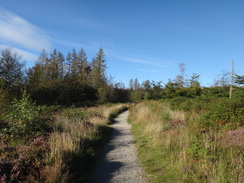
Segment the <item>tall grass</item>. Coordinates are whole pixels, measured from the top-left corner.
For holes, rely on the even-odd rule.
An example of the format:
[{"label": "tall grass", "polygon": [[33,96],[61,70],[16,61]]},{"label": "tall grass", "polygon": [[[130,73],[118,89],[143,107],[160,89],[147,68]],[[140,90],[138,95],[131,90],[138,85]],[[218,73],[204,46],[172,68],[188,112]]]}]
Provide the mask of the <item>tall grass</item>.
[{"label": "tall grass", "polygon": [[[233,140],[229,143],[222,143],[228,141],[227,132],[222,129],[211,128],[206,131],[206,128],[202,126],[201,115],[198,110],[184,111],[171,110],[169,104],[167,103],[152,101],[146,101],[148,102],[143,102],[130,109],[130,114],[129,119],[132,124],[132,129],[138,149],[138,153],[141,162],[145,170],[148,182],[239,182],[244,182],[243,161],[243,146],[237,143],[233,147]],[[239,140],[243,140],[242,135],[244,134],[244,130],[240,129],[239,131],[234,133],[235,130],[230,130],[231,137],[235,137],[239,136]]]},{"label": "tall grass", "polygon": [[[186,160],[186,145],[188,141],[188,133],[187,129],[183,123],[184,116],[181,112],[177,113],[170,110],[169,106],[161,103],[155,102],[144,102],[137,105],[133,108],[131,108],[130,113],[129,119],[132,123],[133,128],[132,129],[135,136],[135,140],[137,143],[139,155],[142,163],[146,171],[149,182],[166,182],[170,179],[175,182],[182,180],[180,173],[182,167]],[[172,113],[178,117],[173,119]]]},{"label": "tall grass", "polygon": [[[57,182],[87,182],[87,178],[93,164],[99,156],[102,146],[110,137],[110,129],[109,125],[119,112],[121,112],[127,109],[127,104],[110,104],[101,106],[89,108],[74,108],[54,110],[48,111],[49,107],[43,111],[43,115],[39,115],[48,127],[46,131],[42,131],[35,134],[35,136],[24,136],[21,144],[6,144],[6,140],[2,141],[0,133],[0,182],[44,182],[48,183]],[[27,114],[33,115],[31,110]],[[20,108],[26,111],[27,107]],[[35,120],[35,122],[39,122],[41,120]],[[25,139],[29,139],[25,144]],[[6,137],[9,133],[5,133]],[[50,112],[53,115],[50,117]]]},{"label": "tall grass", "polygon": [[104,137],[108,136],[109,131],[109,127],[107,125],[112,121],[111,115],[114,116],[123,110],[124,110],[128,107],[122,103],[118,105],[104,106],[88,108],[82,108],[65,111],[60,115],[55,116],[54,132],[50,135],[50,152],[48,160],[52,166],[49,167],[50,170],[56,169],[49,175],[49,182],[64,181],[70,181],[75,182],[86,181],[89,172],[88,170],[91,165],[99,154],[99,149],[103,143]]}]

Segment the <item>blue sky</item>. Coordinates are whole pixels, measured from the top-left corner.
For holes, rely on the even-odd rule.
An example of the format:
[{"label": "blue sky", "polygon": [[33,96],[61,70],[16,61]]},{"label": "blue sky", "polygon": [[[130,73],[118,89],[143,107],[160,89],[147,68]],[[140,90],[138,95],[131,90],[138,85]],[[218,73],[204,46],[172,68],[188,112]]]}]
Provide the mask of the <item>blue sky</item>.
[{"label": "blue sky", "polygon": [[28,67],[33,66],[42,49],[46,49],[50,53],[55,47],[65,55],[74,48],[78,51],[82,46],[87,54],[89,60],[95,57],[100,47],[104,49],[108,66],[107,74],[114,76],[115,82],[122,82],[128,85],[130,79],[137,78],[141,82],[147,79],[167,83],[169,79],[174,79],[179,72],[179,63],[185,63],[188,77],[194,73],[200,74],[200,83],[205,86],[211,86],[218,75],[226,71],[231,71],[231,61],[235,60],[235,70],[237,74],[243,75],[244,61],[244,1],[240,0],[138,0],[46,0],[39,1],[29,0],[0,0],[0,48],[7,46],[13,47],[26,61]]}]

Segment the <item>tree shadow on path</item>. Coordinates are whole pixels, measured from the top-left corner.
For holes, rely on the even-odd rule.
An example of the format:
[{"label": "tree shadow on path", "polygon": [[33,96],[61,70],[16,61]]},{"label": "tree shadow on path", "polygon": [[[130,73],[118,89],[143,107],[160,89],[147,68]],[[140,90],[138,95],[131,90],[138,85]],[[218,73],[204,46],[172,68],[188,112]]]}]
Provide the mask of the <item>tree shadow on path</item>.
[{"label": "tree shadow on path", "polygon": [[[112,180],[111,179],[116,172],[124,166],[124,163],[119,161],[118,162],[119,157],[109,157],[108,159],[107,154],[119,147],[120,148],[124,146],[129,146],[129,145],[134,142],[130,140],[126,141],[122,141],[114,145],[113,141],[116,139],[121,139],[119,138],[125,135],[130,135],[130,133],[121,133],[121,130],[119,130],[115,128],[112,129],[112,134],[111,138],[109,142],[103,149],[102,154],[99,161],[98,160],[96,168],[94,171],[91,175],[90,180],[91,183],[108,183]],[[116,120],[112,123],[115,124],[119,122]]]}]

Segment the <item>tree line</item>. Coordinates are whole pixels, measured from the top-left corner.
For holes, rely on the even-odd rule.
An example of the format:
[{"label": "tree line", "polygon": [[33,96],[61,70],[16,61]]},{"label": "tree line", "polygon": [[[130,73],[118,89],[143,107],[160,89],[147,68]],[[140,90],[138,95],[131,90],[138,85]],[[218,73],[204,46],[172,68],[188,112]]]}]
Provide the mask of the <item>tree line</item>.
[{"label": "tree line", "polygon": [[[174,79],[170,79],[165,85],[162,81],[158,82],[147,80],[140,83],[137,78],[130,80],[128,89],[123,83],[115,83],[112,76],[108,76],[106,72],[107,66],[105,55],[102,48],[99,49],[95,57],[89,62],[85,51],[82,47],[78,52],[74,49],[65,55],[56,49],[49,53],[43,50],[33,66],[27,70],[24,63],[19,55],[10,48],[5,48],[0,51],[0,104],[5,104],[10,102],[13,98],[17,98],[21,96],[21,91],[26,90],[33,100],[38,104],[51,105],[56,104],[69,106],[73,105],[78,106],[85,106],[94,105],[95,103],[140,101],[141,100],[167,99],[177,97],[185,97],[192,98],[203,95],[211,95],[228,97],[228,90],[229,84],[226,80],[227,74],[218,79],[214,87],[201,87],[199,80],[200,75],[194,73],[189,77],[186,75],[184,63],[179,64],[179,73]],[[244,85],[244,76],[235,75],[235,83],[238,85]]]},{"label": "tree line", "polygon": [[107,66],[104,52],[102,48],[99,49],[95,57],[89,62],[83,47],[78,52],[74,49],[66,54],[66,56],[55,48],[49,55],[44,49],[36,61],[34,66],[26,70],[25,65],[21,60],[21,56],[13,52],[11,48],[8,48],[1,50],[0,77],[1,94],[5,94],[9,99],[20,96],[21,90],[25,89],[38,104],[79,105],[91,105],[97,102],[101,103],[112,102],[128,102],[128,92],[122,83],[114,83],[112,77],[108,77],[106,73]]},{"label": "tree line", "polygon": [[[151,100],[156,100],[160,99],[164,100],[166,99],[181,98],[194,98],[202,96],[203,97],[207,97],[211,96],[216,97],[229,97],[229,92],[231,83],[230,78],[231,73],[225,72],[216,78],[213,86],[209,87],[205,87],[201,86],[199,79],[201,77],[197,73],[193,73],[189,76],[187,76],[186,71],[185,64],[180,62],[179,67],[179,72],[174,79],[169,79],[167,83],[163,84],[162,80],[158,82],[147,80],[140,83],[137,78],[129,80],[130,98],[132,101]],[[244,76],[235,74],[234,81],[234,97],[239,98],[244,97],[244,88],[240,86],[244,85]]]}]

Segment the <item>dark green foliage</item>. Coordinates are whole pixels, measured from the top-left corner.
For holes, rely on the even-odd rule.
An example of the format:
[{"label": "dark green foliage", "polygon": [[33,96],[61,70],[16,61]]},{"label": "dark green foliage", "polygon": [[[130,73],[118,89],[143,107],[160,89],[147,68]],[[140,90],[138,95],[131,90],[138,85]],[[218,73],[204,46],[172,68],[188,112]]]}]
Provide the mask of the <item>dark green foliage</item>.
[{"label": "dark green foliage", "polygon": [[170,99],[176,97],[194,98],[195,97],[200,96],[202,92],[202,90],[199,85],[195,83],[194,86],[186,87],[178,87],[180,86],[176,83],[174,83],[170,81],[165,85],[165,87],[166,88],[162,89],[161,94],[162,98],[166,99]]},{"label": "dark green foliage", "polygon": [[130,94],[128,89],[122,88],[115,88],[114,90],[115,100],[112,102],[118,102],[125,103],[129,101],[130,99]]},{"label": "dark green foliage", "polygon": [[141,89],[137,89],[135,90],[131,90],[130,93],[130,101],[134,102],[138,102],[144,99],[145,95],[145,90]]},{"label": "dark green foliage", "polygon": [[200,118],[200,125],[203,125],[205,129],[214,129],[218,130],[235,129],[240,126],[244,126],[244,102],[243,98],[241,99],[230,99],[223,98],[219,99],[216,99],[212,101],[207,112],[204,113]]},{"label": "dark green foliage", "polygon": [[55,104],[69,106],[73,105],[78,106],[88,106],[93,105],[97,102],[101,103],[112,102],[128,102],[129,98],[126,90],[120,90],[123,88],[117,88],[107,79],[106,72],[106,62],[104,53],[102,48],[100,48],[96,56],[91,63],[88,62],[85,51],[82,48],[78,54],[74,48],[70,54],[68,52],[65,63],[64,55],[55,49],[48,58],[47,52],[43,51],[35,65],[31,68],[29,70],[27,74],[28,78],[28,83],[27,88],[33,100],[37,101],[38,104],[47,105],[51,105]]},{"label": "dark green foliage", "polygon": [[206,87],[202,88],[202,95],[216,97],[229,97],[229,87],[225,86],[220,86],[222,87],[208,87],[208,88]]},{"label": "dark green foliage", "polygon": [[147,81],[143,82],[143,85],[146,92],[144,98],[147,100],[155,99],[159,99],[163,96],[161,96],[162,84],[161,86],[162,82],[158,82],[152,81],[151,83],[148,79]]},{"label": "dark green foliage", "polygon": [[244,76],[236,75],[235,77],[235,81],[234,82],[239,85],[244,85]]},{"label": "dark green foliage", "polygon": [[106,62],[104,52],[102,48],[100,48],[96,56],[93,60],[91,64],[92,68],[91,74],[92,82],[92,86],[96,88],[97,89],[102,88],[105,84],[107,79],[106,74],[106,67],[107,69]]},{"label": "dark green foliage", "polygon": [[49,84],[41,86],[35,90],[31,92],[31,97],[35,100],[40,104],[46,104],[51,105],[56,104],[61,105],[72,106],[70,105],[82,106],[89,105],[93,103],[97,100],[96,94],[97,90],[94,88],[88,85],[84,85],[83,83],[73,82],[72,81],[68,82],[61,82],[57,81],[55,82],[49,82]]},{"label": "dark green foliage", "polygon": [[234,87],[233,94],[232,93],[233,98],[242,98],[243,100],[244,96],[244,87]]}]

